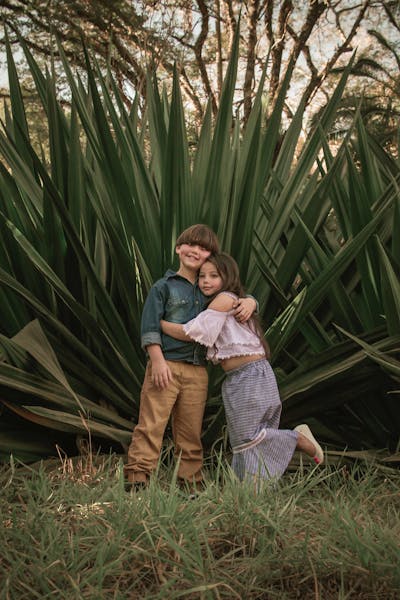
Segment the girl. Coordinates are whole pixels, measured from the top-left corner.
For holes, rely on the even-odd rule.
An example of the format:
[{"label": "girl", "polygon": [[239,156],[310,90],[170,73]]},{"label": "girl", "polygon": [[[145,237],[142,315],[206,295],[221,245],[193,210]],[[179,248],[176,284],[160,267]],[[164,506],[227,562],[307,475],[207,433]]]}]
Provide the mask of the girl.
[{"label": "girl", "polygon": [[301,425],[292,430],[278,430],[281,411],[281,403],[274,374],[268,361],[269,351],[258,322],[254,318],[246,323],[238,323],[233,316],[233,304],[244,295],[237,264],[231,256],[221,253],[209,257],[200,269],[198,283],[203,294],[211,298],[208,308],[184,325],[161,321],[161,327],[166,334],[181,340],[194,340],[208,347],[207,358],[214,363],[220,363],[226,374],[222,389],[229,436],[233,454],[232,468],[241,481],[248,476],[265,478],[280,477],[286,469],[296,449],[306,453],[319,465],[324,459],[323,452],[307,425]]}]

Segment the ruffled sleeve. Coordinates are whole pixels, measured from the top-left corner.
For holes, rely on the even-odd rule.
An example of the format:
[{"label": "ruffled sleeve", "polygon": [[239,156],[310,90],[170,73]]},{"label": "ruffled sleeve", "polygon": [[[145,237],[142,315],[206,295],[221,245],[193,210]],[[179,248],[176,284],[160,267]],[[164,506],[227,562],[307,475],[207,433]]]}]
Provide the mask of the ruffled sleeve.
[{"label": "ruffled sleeve", "polygon": [[215,343],[225,323],[226,319],[230,312],[223,312],[211,309],[207,309],[203,311],[195,318],[183,325],[183,331],[190,337],[197,342],[208,347],[212,347]]}]

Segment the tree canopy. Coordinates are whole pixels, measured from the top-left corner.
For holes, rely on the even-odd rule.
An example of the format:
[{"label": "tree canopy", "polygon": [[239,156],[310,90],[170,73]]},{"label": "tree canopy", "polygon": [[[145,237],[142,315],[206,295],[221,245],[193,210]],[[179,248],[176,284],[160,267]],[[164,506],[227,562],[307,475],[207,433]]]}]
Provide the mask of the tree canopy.
[{"label": "tree canopy", "polygon": [[292,70],[292,79],[286,106],[287,112],[290,116],[301,98],[307,107],[319,94],[320,103],[336,76],[336,71],[346,64],[352,51],[358,47],[357,73],[364,79],[378,81],[388,90],[398,89],[398,79],[395,75],[400,64],[398,49],[399,14],[398,2],[379,0],[313,0],[297,3],[290,0],[249,0],[245,2],[230,0],[185,0],[156,2],[147,0],[62,0],[45,2],[41,0],[2,0],[1,22],[7,25],[12,45],[18,44],[18,33],[23,37],[34,54],[58,58],[55,36],[58,36],[69,61],[78,68],[84,67],[82,40],[90,47],[102,66],[111,68],[125,102],[129,106],[136,92],[143,101],[146,97],[146,67],[155,67],[160,77],[170,80],[175,63],[178,67],[182,91],[198,122],[202,119],[208,100],[215,115],[220,101],[223,80],[234,34],[239,23],[241,36],[236,104],[240,115],[247,120],[262,71],[266,65],[266,91],[272,109],[288,68]]}]

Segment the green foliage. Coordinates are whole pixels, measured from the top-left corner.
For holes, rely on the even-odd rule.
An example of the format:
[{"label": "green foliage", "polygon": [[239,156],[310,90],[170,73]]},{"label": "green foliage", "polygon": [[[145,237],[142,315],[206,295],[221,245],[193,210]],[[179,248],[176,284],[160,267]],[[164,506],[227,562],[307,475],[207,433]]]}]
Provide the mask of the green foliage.
[{"label": "green foliage", "polygon": [[[297,156],[303,113],[301,104],[287,131],[282,135],[282,114],[289,76],[266,124],[262,104],[263,80],[244,131],[232,116],[237,64],[236,39],[215,124],[208,108],[197,146],[189,152],[183,107],[176,72],[171,99],[159,92],[157,81],[148,74],[148,109],[143,115],[135,104],[128,111],[110,74],[105,80],[87,55],[87,81],[74,75],[64,57],[64,70],[70,86],[70,109],[57,98],[53,75],[41,72],[27,49],[23,48],[49,124],[49,158],[33,147],[11,51],[8,55],[11,102],[0,137],[0,231],[3,243],[0,249],[1,320],[0,400],[4,408],[1,430],[23,438],[27,421],[39,432],[62,432],[63,440],[89,433],[106,443],[127,444],[137,412],[145,358],[140,346],[140,314],[149,287],[175,260],[174,242],[179,231],[196,222],[207,222],[218,234],[225,250],[235,255],[248,290],[258,297],[284,402],[283,425],[294,425],[300,420],[311,420],[326,442],[352,448],[397,446],[400,417],[392,393],[399,382],[398,276],[400,263],[399,244],[392,227],[399,222],[399,165],[374,142],[358,119],[333,156],[324,132],[329,131],[351,67],[351,61],[319,121]],[[224,420],[219,393],[219,373],[213,373],[205,423],[205,444],[213,444],[220,436]],[[17,451],[20,442],[9,437],[0,451]],[[41,454],[35,439],[31,455]],[[42,452],[48,453],[48,438]]]}]

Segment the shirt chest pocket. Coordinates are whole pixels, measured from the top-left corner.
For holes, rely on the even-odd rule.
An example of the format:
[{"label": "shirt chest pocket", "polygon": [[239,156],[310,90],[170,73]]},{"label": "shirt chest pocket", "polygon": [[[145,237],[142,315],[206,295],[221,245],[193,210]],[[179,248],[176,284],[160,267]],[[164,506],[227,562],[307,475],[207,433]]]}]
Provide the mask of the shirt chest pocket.
[{"label": "shirt chest pocket", "polygon": [[166,320],[177,322],[184,322],[190,318],[189,312],[190,308],[190,299],[186,298],[170,296],[166,304],[165,315]]}]

